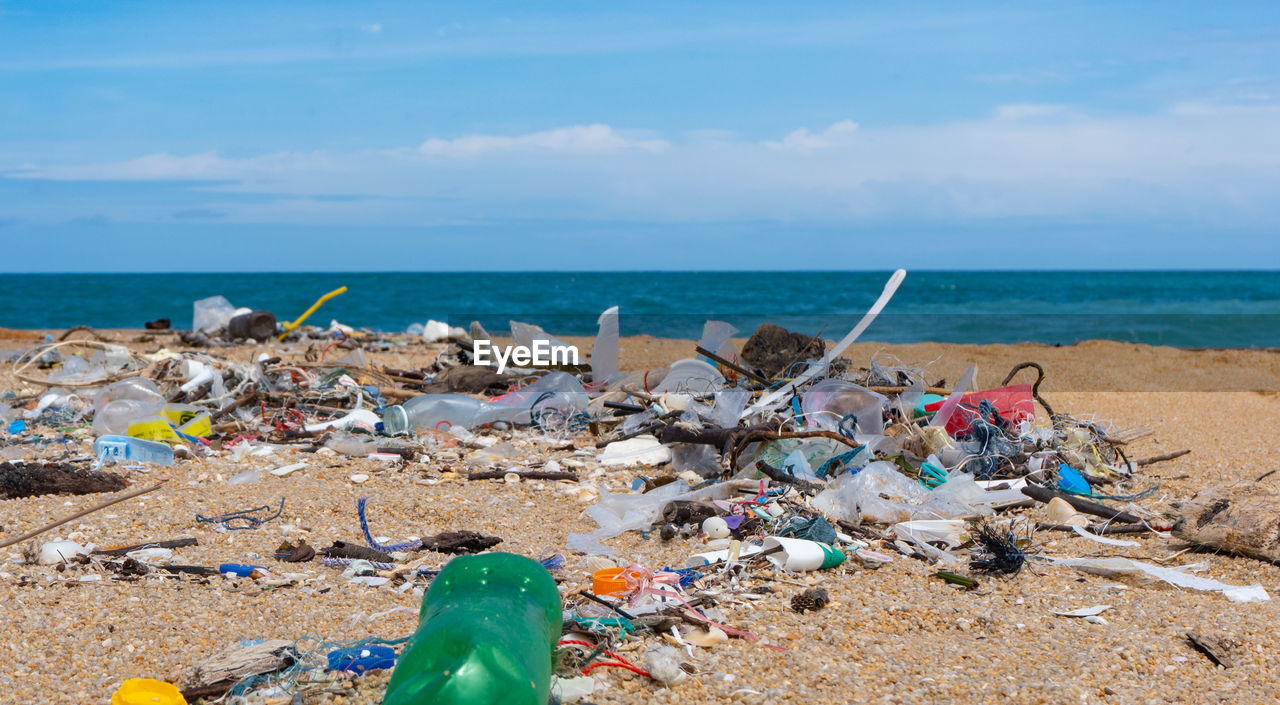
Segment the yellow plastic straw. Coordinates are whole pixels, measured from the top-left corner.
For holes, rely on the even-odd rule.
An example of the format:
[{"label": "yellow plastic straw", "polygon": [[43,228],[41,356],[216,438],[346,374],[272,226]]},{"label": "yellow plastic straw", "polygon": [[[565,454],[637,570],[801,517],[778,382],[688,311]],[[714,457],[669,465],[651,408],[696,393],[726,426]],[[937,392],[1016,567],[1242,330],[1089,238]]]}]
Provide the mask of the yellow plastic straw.
[{"label": "yellow plastic straw", "polygon": [[287,334],[300,325],[322,305],[330,299],[346,292],[347,288],[345,285],[322,296],[298,318],[292,322],[287,322],[283,324],[284,332],[278,336],[278,341],[283,341]]}]

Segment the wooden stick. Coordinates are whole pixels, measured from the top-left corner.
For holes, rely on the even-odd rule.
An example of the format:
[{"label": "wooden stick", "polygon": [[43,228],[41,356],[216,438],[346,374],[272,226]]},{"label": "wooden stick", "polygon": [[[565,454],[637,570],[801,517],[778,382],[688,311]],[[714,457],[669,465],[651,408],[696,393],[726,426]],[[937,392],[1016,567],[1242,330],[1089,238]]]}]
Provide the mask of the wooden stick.
[{"label": "wooden stick", "polygon": [[695,351],[724,366],[756,382],[767,386],[769,381],[757,374],[710,351],[700,346],[696,346]]},{"label": "wooden stick", "polygon": [[1134,461],[1135,466],[1140,467],[1164,461],[1175,459],[1186,455],[1190,453],[1190,448],[1178,451],[1141,459]]},{"label": "wooden stick", "polygon": [[1124,523],[1142,523],[1140,518],[1122,511],[1116,510],[1101,504],[1083,499],[1077,496],[1029,484],[1022,488],[1022,493],[1042,503],[1047,503],[1055,497],[1061,498],[1070,504],[1078,511],[1097,516],[1113,521]]},{"label": "wooden stick", "polygon": [[793,485],[801,490],[820,491],[824,485],[789,475],[777,468],[772,467],[762,460],[755,463],[755,469],[762,473],[767,477],[776,482]]},{"label": "wooden stick", "polygon": [[20,536],[0,541],[0,549],[34,537],[74,520],[121,502],[152,491],[161,487],[169,478],[164,478],[155,484],[148,487],[126,493],[120,496],[103,502],[59,520],[50,523]]},{"label": "wooden stick", "polygon": [[514,473],[523,479],[552,480],[565,480],[578,481],[578,477],[575,473],[566,471],[543,471],[533,470],[519,471],[494,470],[468,473],[467,480],[476,480],[502,479],[508,474]]}]

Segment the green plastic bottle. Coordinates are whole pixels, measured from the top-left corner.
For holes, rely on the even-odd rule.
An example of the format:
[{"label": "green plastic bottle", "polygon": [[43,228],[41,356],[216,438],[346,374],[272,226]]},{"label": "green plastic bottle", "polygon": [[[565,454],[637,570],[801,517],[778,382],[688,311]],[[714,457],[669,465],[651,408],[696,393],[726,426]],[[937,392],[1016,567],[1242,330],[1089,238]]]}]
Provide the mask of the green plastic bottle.
[{"label": "green plastic bottle", "polygon": [[554,580],[542,565],[527,557],[506,553],[490,553],[453,558],[431,584],[422,604],[419,628],[397,662],[382,705],[547,705],[552,675],[552,655],[562,629],[562,605]]}]

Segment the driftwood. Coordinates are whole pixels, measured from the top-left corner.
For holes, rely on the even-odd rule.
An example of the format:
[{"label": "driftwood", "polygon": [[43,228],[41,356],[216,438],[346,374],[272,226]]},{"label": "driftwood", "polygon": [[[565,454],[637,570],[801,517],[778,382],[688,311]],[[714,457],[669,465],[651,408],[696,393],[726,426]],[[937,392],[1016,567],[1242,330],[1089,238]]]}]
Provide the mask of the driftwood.
[{"label": "driftwood", "polygon": [[1048,488],[1032,485],[1028,485],[1022,488],[1022,493],[1042,503],[1047,503],[1057,496],[1070,504],[1078,511],[1120,523],[1141,523],[1141,519],[1131,514],[1110,508],[1105,505],[1083,499],[1078,496],[1056,491]]},{"label": "driftwood", "polygon": [[1250,487],[1245,490],[1231,490],[1224,488],[1211,488],[1201,492],[1181,507],[1181,516],[1171,531],[1175,537],[1193,544],[1280,564],[1280,495]]},{"label": "driftwood", "polygon": [[6,463],[0,463],[0,497],[10,499],[52,494],[69,494],[78,495],[123,490],[128,483],[122,475],[104,472],[94,472],[69,464],[41,463]]},{"label": "driftwood", "polygon": [[551,471],[529,470],[518,471],[498,470],[470,472],[467,477],[468,480],[480,480],[503,479],[509,474],[514,474],[523,479],[546,480],[562,480],[579,481],[576,473],[568,471]]},{"label": "driftwood", "polygon": [[1190,453],[1190,448],[1170,453],[1139,459],[1133,462],[1135,466],[1140,467],[1156,463],[1174,459],[1184,456]]},{"label": "driftwood", "polygon": [[1235,664],[1230,652],[1243,644],[1238,640],[1225,637],[1193,632],[1188,632],[1186,636],[1193,648],[1202,653],[1215,664],[1227,668],[1232,668]]},{"label": "driftwood", "polygon": [[790,475],[780,469],[772,467],[762,460],[758,460],[754,468],[775,482],[792,485],[801,490],[806,490],[816,492],[821,491],[824,485]]},{"label": "driftwood", "polygon": [[440,533],[436,535],[423,538],[421,542],[421,550],[428,550],[451,555],[470,554],[481,552],[495,546],[503,541],[500,537],[492,536],[487,536],[471,530],[460,530]]}]

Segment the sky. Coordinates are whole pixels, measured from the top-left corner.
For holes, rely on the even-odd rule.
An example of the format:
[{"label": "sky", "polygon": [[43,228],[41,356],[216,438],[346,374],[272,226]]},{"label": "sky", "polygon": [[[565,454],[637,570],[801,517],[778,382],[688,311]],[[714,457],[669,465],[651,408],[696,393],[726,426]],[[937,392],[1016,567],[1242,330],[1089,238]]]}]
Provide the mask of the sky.
[{"label": "sky", "polygon": [[0,1],[0,272],[53,271],[803,269],[997,269],[1276,268],[1280,260],[1280,2],[676,3],[86,2]]}]

